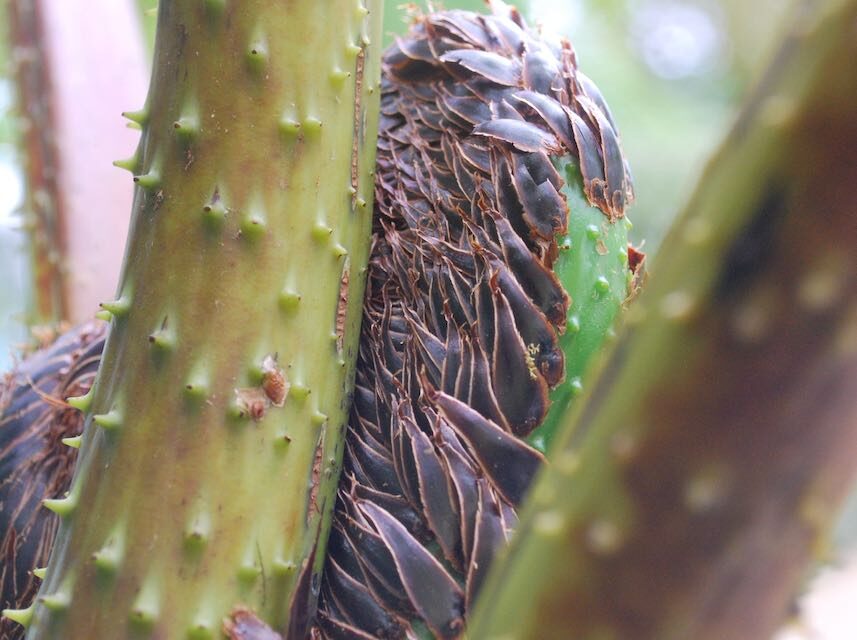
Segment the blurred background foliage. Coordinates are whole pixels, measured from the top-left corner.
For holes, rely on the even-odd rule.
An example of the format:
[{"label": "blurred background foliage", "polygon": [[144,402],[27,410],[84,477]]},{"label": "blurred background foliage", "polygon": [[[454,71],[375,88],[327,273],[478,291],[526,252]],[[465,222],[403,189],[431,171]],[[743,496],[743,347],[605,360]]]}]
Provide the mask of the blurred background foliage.
[{"label": "blurred background foliage", "polygon": [[[751,4],[741,0],[528,0],[516,3],[532,24],[541,25],[544,31],[569,37],[576,49],[581,69],[598,84],[613,110],[634,175],[637,197],[631,216],[635,224],[634,238],[650,255],[655,253],[667,226],[692,187],[706,159],[730,123],[737,106],[759,68],[770,56],[789,4],[783,0],[757,0]],[[0,35],[0,275],[0,364],[4,369],[10,360],[14,344],[26,340],[30,306],[26,212],[20,211],[23,188],[15,142],[20,119],[14,111],[14,87],[8,75],[15,53],[8,49],[5,32]],[[410,12],[426,9],[426,3],[402,4],[400,0],[386,0],[385,19],[386,44],[406,29]],[[142,30],[147,41],[153,43],[157,0],[137,0]],[[449,0],[441,6],[479,10],[485,6],[483,0]],[[117,113],[113,127],[125,126]],[[7,0],[0,0],[4,16]]]},{"label": "blurred background foliage", "polygon": [[[23,180],[16,145],[19,119],[14,111],[15,91],[9,72],[13,53],[9,49],[5,22],[0,16],[0,23],[4,28],[0,30],[0,365],[4,371],[12,356],[13,345],[27,336],[26,321],[31,301],[28,294],[30,278],[28,244],[24,228],[24,216],[20,209],[23,198]],[[0,2],[3,17],[7,14],[6,0]]]}]

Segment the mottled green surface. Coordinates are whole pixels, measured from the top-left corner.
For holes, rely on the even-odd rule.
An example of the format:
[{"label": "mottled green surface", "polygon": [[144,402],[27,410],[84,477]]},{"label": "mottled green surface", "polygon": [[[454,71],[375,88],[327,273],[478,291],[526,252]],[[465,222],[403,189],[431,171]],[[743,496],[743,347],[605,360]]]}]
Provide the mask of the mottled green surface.
[{"label": "mottled green surface", "polygon": [[[78,466],[69,495],[46,504],[64,518],[36,607],[29,638],[219,637],[221,621],[236,605],[248,606],[280,630],[286,627],[292,591],[317,540],[322,546],[307,574],[320,568],[339,467],[358,334],[371,215],[379,64],[380,6],[353,1],[272,3],[260,0],[224,4],[210,0],[161,1],[152,82],[145,109],[127,115],[143,127],[139,149],[126,164],[137,183],[128,249],[116,301],[103,305],[114,318],[91,401]],[[290,388],[284,400],[271,386],[280,375]]]},{"label": "mottled green surface", "polygon": [[559,255],[553,267],[570,299],[567,326],[559,341],[565,357],[565,380],[550,393],[551,407],[545,420],[531,436],[530,441],[542,451],[548,450],[565,413],[575,397],[582,392],[585,382],[585,374],[593,358],[603,347],[606,339],[613,334],[613,325],[617,314],[628,297],[632,274],[628,266],[627,242],[630,222],[625,218],[613,222],[599,209],[588,202],[583,192],[583,181],[576,163],[569,161],[559,161],[557,165],[566,183],[562,190],[569,206],[568,234],[558,239]]}]

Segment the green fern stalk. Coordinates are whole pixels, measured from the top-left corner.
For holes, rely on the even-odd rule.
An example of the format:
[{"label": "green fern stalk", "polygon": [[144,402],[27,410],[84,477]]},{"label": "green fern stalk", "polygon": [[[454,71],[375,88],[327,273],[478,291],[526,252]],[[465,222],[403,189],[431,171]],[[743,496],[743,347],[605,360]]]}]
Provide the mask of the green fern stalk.
[{"label": "green fern stalk", "polygon": [[102,306],[114,320],[93,393],[78,402],[87,415],[79,462],[69,494],[44,503],[64,519],[33,611],[5,613],[29,625],[28,638],[217,638],[222,620],[240,605],[291,637],[302,638],[312,607],[337,481],[359,326],[370,225],[379,71],[380,5],[356,0],[273,2],[264,1],[164,0],[160,3],[153,77],[145,109],[126,115],[143,128],[138,152],[123,165],[133,171],[136,189],[130,238],[117,299]]}]

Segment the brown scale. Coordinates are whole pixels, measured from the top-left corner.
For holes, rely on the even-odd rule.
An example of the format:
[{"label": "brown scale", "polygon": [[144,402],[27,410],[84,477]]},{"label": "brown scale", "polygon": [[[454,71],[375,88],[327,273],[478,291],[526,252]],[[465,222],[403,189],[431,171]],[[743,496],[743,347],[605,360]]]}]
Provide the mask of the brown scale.
[{"label": "brown scale", "polygon": [[456,10],[418,18],[408,35],[385,54],[376,178],[375,235],[370,263],[354,401],[348,430],[344,465],[313,638],[418,638],[420,623],[438,638],[458,638],[493,557],[514,530],[517,508],[543,457],[521,440],[543,420],[548,408],[548,390],[563,380],[564,364],[557,333],[563,331],[569,300],[551,268],[557,253],[556,236],[567,231],[568,210],[553,158],[571,155],[579,160],[586,196],[610,218],[620,218],[633,193],[610,113],[592,81],[578,72],[570,44],[548,45],[527,28],[517,11],[495,1],[491,17]]}]

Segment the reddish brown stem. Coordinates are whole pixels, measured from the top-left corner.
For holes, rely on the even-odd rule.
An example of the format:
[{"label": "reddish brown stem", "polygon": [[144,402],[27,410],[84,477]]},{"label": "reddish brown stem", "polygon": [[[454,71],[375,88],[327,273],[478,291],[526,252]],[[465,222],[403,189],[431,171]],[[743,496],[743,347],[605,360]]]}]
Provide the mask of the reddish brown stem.
[{"label": "reddish brown stem", "polygon": [[[137,136],[122,125],[119,115],[129,104],[142,104],[145,94],[146,62],[133,4],[127,0],[91,0],[85,9],[63,0],[12,0],[9,4],[9,20],[20,112],[24,123],[21,136],[27,186],[25,208],[31,235],[36,317],[39,321],[81,320],[92,316],[99,302],[113,296],[121,262],[131,200],[131,187],[111,161],[131,153]],[[92,28],[92,16],[108,27]]]}]

